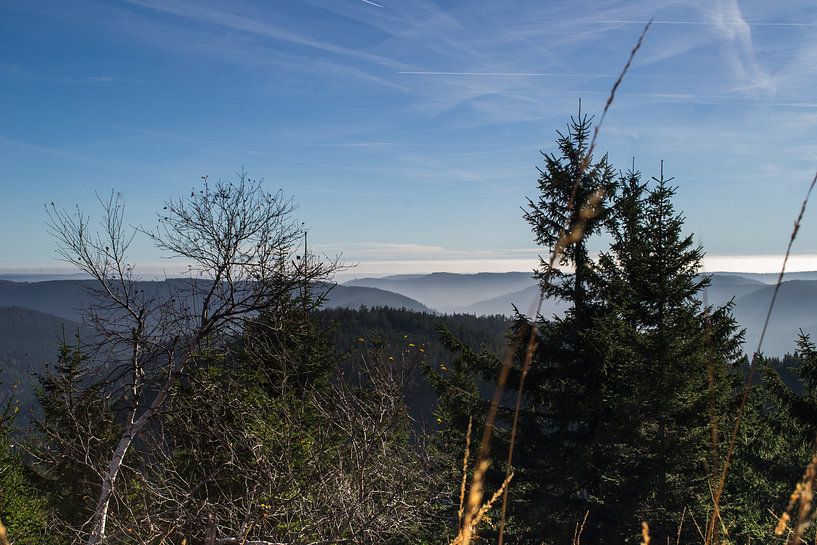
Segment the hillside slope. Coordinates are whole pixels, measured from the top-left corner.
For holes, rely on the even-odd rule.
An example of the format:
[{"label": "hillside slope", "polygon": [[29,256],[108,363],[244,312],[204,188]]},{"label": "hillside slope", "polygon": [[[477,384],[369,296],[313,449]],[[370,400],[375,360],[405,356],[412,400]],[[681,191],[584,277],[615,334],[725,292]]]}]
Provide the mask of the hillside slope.
[{"label": "hillside slope", "polygon": [[82,338],[88,338],[91,334],[78,323],[64,318],[20,307],[0,307],[0,383],[0,399],[4,398],[16,385],[13,397],[19,401],[22,411],[26,414],[33,402],[33,388],[35,381],[34,375],[42,371],[46,363],[57,360],[59,345],[64,337],[69,344],[75,342],[78,332]]},{"label": "hillside slope", "polygon": [[357,309],[363,307],[373,308],[378,307],[384,307],[396,309],[403,309],[422,312],[430,312],[430,309],[421,303],[409,297],[381,289],[368,287],[335,285],[328,290],[323,308],[342,308]]},{"label": "hillside slope", "polygon": [[489,299],[527,288],[536,284],[531,273],[525,272],[460,274],[439,272],[425,275],[399,275],[380,278],[362,278],[346,282],[344,286],[361,286],[379,288],[401,294],[414,299],[435,310],[447,312]]}]

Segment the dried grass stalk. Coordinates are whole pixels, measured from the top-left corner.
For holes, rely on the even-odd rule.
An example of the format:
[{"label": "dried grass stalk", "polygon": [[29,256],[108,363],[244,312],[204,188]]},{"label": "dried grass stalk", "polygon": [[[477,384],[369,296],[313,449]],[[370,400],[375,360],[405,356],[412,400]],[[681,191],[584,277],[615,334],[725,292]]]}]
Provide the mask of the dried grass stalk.
[{"label": "dried grass stalk", "polygon": [[797,517],[795,525],[786,542],[793,545],[801,545],[803,535],[810,525],[813,514],[814,485],[817,478],[817,453],[815,453],[804,471],[804,475],[791,494],[789,503],[786,510],[779,518],[775,531],[775,536],[782,536],[790,526],[793,512],[797,506]]},{"label": "dried grass stalk", "polygon": [[464,520],[465,506],[464,502],[467,484],[467,478],[468,462],[470,454],[470,449],[472,426],[472,417],[469,416],[466,438],[466,444],[463,458],[462,477],[460,491],[458,515],[458,532],[462,529]]}]

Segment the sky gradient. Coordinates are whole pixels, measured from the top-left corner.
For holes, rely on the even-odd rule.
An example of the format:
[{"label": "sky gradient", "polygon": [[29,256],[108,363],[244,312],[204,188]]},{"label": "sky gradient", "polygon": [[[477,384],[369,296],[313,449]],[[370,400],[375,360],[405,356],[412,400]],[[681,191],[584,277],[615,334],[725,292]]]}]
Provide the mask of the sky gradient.
[{"label": "sky gradient", "polygon": [[[352,275],[435,271],[524,270],[532,268],[538,251],[519,209],[535,191],[540,151],[553,151],[555,135],[576,111],[579,97],[586,112],[598,114],[645,21],[656,18],[605,122],[598,146],[618,169],[633,163],[648,177],[657,174],[660,159],[679,187],[675,203],[708,253],[707,270],[775,270],[817,161],[817,4],[810,2],[727,1],[585,2],[442,0],[294,0],[215,2],[159,0],[49,2],[12,0],[0,6],[0,273],[59,268],[45,224],[45,202],[98,213],[95,194],[121,193],[131,224],[151,225],[163,202],[199,184],[201,176],[230,179],[243,167],[272,191],[281,189],[298,203],[298,219],[310,225],[310,246],[358,265]],[[817,205],[807,215],[795,247],[794,269],[817,270]],[[132,260],[145,269],[161,267],[161,258],[145,243],[137,240]]]}]

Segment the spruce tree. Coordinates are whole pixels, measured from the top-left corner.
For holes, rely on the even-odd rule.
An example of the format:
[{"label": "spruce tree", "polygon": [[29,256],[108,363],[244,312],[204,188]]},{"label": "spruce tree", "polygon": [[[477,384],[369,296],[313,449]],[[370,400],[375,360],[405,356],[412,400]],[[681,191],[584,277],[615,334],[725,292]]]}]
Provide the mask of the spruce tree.
[{"label": "spruce tree", "polygon": [[[565,133],[557,130],[557,141],[558,153],[542,153],[545,161],[544,169],[537,167],[539,174],[537,199],[528,199],[528,208],[524,214],[525,220],[531,225],[536,243],[552,251],[564,233],[572,233],[582,220],[580,212],[582,206],[589,202],[593,194],[600,190],[609,201],[617,191],[618,179],[614,170],[609,164],[606,155],[594,163],[588,155],[591,139],[592,117],[580,112],[576,117],[572,117]],[[542,288],[547,296],[561,299],[572,303],[577,324],[580,328],[586,326],[587,310],[586,276],[590,260],[586,241],[602,229],[611,209],[602,202],[594,216],[586,220],[583,230],[584,236],[564,248],[557,268],[551,269],[547,257],[540,257],[540,267],[536,274],[542,281]],[[565,268],[574,270],[572,276],[565,272]]]},{"label": "spruce tree", "polygon": [[812,445],[817,441],[817,347],[810,337],[801,331],[796,341],[796,353],[789,360],[788,371],[794,375],[795,383],[790,385],[783,379],[777,370],[764,359],[764,385],[770,399],[780,416],[784,431],[795,444]]},{"label": "spruce tree", "polygon": [[[556,153],[543,153],[546,165],[539,169],[538,196],[529,200],[524,216],[532,228],[536,242],[551,251],[559,244],[560,238],[581,228],[583,235],[576,243],[566,246],[559,262],[551,270],[549,260],[543,258],[536,274],[546,297],[561,300],[571,307],[562,318],[542,318],[536,333],[538,339],[533,365],[527,378],[524,405],[520,419],[513,466],[515,476],[511,487],[505,535],[507,542],[565,543],[570,541],[576,524],[595,501],[602,476],[593,466],[595,435],[603,414],[597,403],[601,384],[601,370],[597,368],[585,340],[593,323],[596,304],[588,290],[591,263],[588,239],[601,232],[609,220],[611,209],[602,201],[588,218],[581,218],[581,209],[598,190],[609,200],[616,194],[619,178],[605,157],[594,161],[588,154],[591,139],[592,117],[580,113],[571,120],[566,132],[558,132]],[[461,350],[457,370],[449,381],[435,381],[448,426],[443,423],[441,432],[452,449],[451,437],[462,437],[469,412],[476,430],[484,423],[476,418],[485,412],[456,399],[465,391],[473,392],[476,384],[495,384],[499,369],[498,358]],[[519,381],[530,328],[528,317],[518,316],[510,336],[515,358],[506,398],[499,410],[492,448],[494,461],[488,477],[494,490],[505,477],[504,457],[507,452],[515,386]],[[465,440],[460,440],[451,465],[461,455]],[[495,530],[486,527],[480,534],[489,539]],[[459,435],[450,433],[449,426],[458,426]]]},{"label": "spruce tree", "polygon": [[[588,344],[588,335],[593,325],[596,305],[589,290],[591,259],[588,245],[593,236],[603,231],[611,216],[612,209],[608,204],[617,194],[619,178],[605,156],[595,162],[588,155],[593,117],[580,114],[572,118],[567,133],[558,133],[558,154],[545,154],[545,168],[540,170],[538,199],[530,201],[525,218],[531,225],[536,242],[552,251],[564,232],[573,233],[584,220],[583,235],[565,249],[556,270],[549,270],[549,263],[543,258],[538,273],[545,296],[561,300],[570,306],[563,318],[542,320],[536,352],[526,386],[527,407],[521,422],[519,453],[514,466],[532,465],[526,485],[514,485],[513,493],[518,507],[511,515],[522,523],[523,533],[536,539],[569,540],[575,524],[598,502],[598,494],[603,478],[595,461],[599,458],[596,436],[605,414],[598,401],[603,379],[603,371]],[[605,198],[589,218],[582,218],[580,211],[596,191],[602,191]],[[596,539],[592,527],[587,527],[585,537],[592,541]]]},{"label": "spruce tree", "polygon": [[675,190],[663,176],[663,169],[653,188],[644,192],[637,172],[630,172],[621,195],[611,249],[600,257],[592,283],[599,307],[596,323],[588,342],[605,372],[599,403],[608,413],[597,437],[599,451],[606,453],[597,459],[606,480],[596,518],[607,538],[636,540],[641,520],[649,521],[652,535],[661,541],[676,534],[683,511],[705,514],[709,499],[710,479],[718,465],[718,446],[712,444],[711,425],[720,422],[726,427],[741,360],[741,335],[728,306],[715,309],[703,307],[701,296],[710,279],[699,274],[704,251],[683,233],[684,217],[675,212],[672,200]]},{"label": "spruce tree", "polygon": [[94,495],[98,487],[98,474],[106,467],[105,454],[112,444],[119,428],[114,418],[114,409],[96,377],[88,355],[83,352],[78,337],[76,346],[69,345],[64,338],[60,345],[57,361],[38,376],[36,395],[41,411],[34,422],[30,448],[34,454],[34,469],[38,477],[37,486],[47,493],[52,500],[62,531],[69,532],[87,522],[95,506]]}]

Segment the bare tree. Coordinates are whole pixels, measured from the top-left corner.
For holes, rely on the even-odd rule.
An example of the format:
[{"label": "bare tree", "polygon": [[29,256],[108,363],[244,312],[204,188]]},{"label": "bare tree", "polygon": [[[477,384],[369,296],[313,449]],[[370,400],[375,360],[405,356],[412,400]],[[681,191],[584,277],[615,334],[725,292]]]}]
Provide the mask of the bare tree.
[{"label": "bare tree", "polygon": [[[102,475],[96,508],[84,531],[88,545],[102,543],[106,538],[110,506],[127,453],[166,405],[179,380],[207,347],[220,344],[240,330],[242,321],[268,308],[272,302],[310,283],[328,278],[337,267],[337,261],[296,259],[305,233],[293,218],[293,204],[280,193],[266,193],[260,181],[248,179],[242,171],[236,183],[221,181],[194,189],[189,196],[165,203],[156,228],[128,227],[124,221],[124,205],[115,194],[101,202],[104,214],[97,230],[92,228],[90,218],[78,208],[74,213],[49,207],[50,229],[57,242],[60,257],[95,279],[95,303],[87,309],[86,320],[99,334],[98,354],[104,355],[108,386],[119,390],[126,404],[126,415],[119,438]],[[165,256],[182,260],[189,268],[188,279],[152,283],[141,280],[127,255],[136,234],[146,235]]]}]

